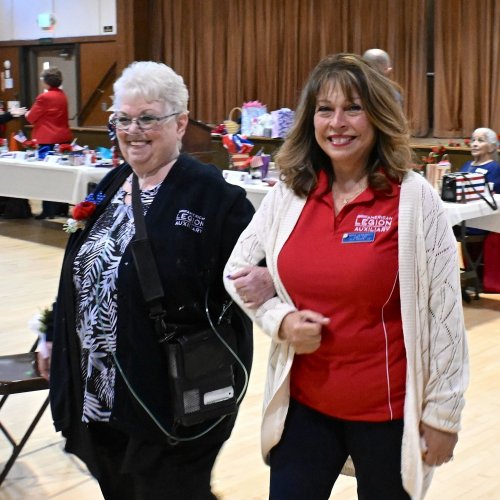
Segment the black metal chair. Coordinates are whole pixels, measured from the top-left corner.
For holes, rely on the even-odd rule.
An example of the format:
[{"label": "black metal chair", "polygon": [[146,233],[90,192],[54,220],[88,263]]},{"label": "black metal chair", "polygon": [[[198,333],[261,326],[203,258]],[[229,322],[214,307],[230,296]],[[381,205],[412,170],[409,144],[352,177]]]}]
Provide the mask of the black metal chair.
[{"label": "black metal chair", "polygon": [[[37,364],[36,352],[35,351],[37,343],[35,343],[30,351],[22,354],[8,355],[0,356],[0,394],[2,397],[0,401],[0,411],[10,395],[43,390],[47,390],[49,386],[48,382],[40,375]],[[49,397],[47,396],[22,437],[18,442],[0,420],[0,429],[12,446],[12,452],[9,458],[0,474],[0,486],[6,477],[41,418],[49,402]]]},{"label": "black metal chair", "polygon": [[479,299],[479,293],[482,292],[482,277],[483,255],[483,247],[485,238],[487,233],[481,234],[468,234],[466,223],[462,222],[458,227],[458,231],[455,231],[456,238],[460,245],[462,253],[463,266],[460,270],[462,297],[466,302],[470,302],[471,299],[467,291],[468,289],[472,288],[475,300]]}]

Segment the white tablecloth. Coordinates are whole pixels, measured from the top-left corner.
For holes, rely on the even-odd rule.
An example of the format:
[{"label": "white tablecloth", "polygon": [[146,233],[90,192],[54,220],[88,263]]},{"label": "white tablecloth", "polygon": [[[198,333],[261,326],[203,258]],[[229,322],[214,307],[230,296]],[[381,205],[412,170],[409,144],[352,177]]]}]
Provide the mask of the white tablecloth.
[{"label": "white tablecloth", "polygon": [[[471,201],[465,204],[459,203],[444,203],[449,221],[452,226],[458,224],[463,221],[466,221],[467,226],[500,233],[500,194],[496,194],[495,199],[499,208],[494,212],[483,200]],[[267,184],[260,182],[256,184],[247,184],[240,182],[232,181],[232,183],[243,187],[247,192],[247,197],[252,203],[257,210],[263,198],[271,189]]]},{"label": "white tablecloth", "polygon": [[[110,169],[108,168],[81,166],[65,166],[43,162],[31,162],[19,160],[0,158],[0,196],[64,202],[74,204],[78,203],[86,197],[89,182],[99,182]],[[462,221],[466,221],[467,226],[500,233],[500,208],[494,212],[482,199],[464,204],[458,203],[444,203],[450,225],[456,225]],[[272,189],[265,183],[259,182],[254,184],[232,181],[246,190],[248,198],[257,210],[264,196]],[[494,196],[500,207],[500,193]]]},{"label": "white tablecloth", "polygon": [[498,206],[497,210],[492,210],[484,200],[479,200],[471,201],[465,204],[459,203],[444,203],[447,211],[448,219],[451,225],[455,225],[465,220],[466,226],[490,231],[500,233],[500,194],[496,194],[494,197]]},{"label": "white tablecloth", "polygon": [[232,182],[233,184],[237,184],[245,189],[247,194],[247,198],[252,204],[256,210],[259,206],[265,195],[269,192],[271,188],[265,183],[260,182],[257,184],[246,184],[242,183]]},{"label": "white tablecloth", "polygon": [[89,182],[99,182],[110,169],[108,168],[81,166],[65,166],[43,162],[31,162],[19,160],[0,158],[0,195],[9,197],[44,200],[76,204],[84,200],[87,194],[87,187]]}]

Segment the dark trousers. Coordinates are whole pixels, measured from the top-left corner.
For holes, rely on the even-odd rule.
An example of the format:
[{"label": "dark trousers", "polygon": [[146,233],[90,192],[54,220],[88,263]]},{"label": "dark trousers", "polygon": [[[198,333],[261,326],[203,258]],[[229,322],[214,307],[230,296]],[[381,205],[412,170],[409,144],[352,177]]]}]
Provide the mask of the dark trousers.
[{"label": "dark trousers", "polygon": [[12,198],[4,197],[0,197],[0,216],[5,219],[28,218],[32,217],[31,207],[28,200],[24,199]]},{"label": "dark trousers", "polygon": [[223,443],[186,447],[150,444],[132,440],[126,435],[106,424],[91,424],[90,427],[94,446],[98,457],[101,476],[97,479],[105,500],[212,500],[216,499],[211,490],[211,474],[214,463]]},{"label": "dark trousers", "polygon": [[403,488],[400,470],[403,424],[402,420],[378,423],[345,421],[324,415],[292,400],[290,406],[281,440],[271,451],[271,459],[270,500],[302,500],[308,498],[316,500],[326,500],[330,497],[332,489],[348,456],[352,458],[356,471],[358,498],[364,500],[410,500],[409,496]]},{"label": "dark trousers", "polygon": [[63,217],[68,215],[69,204],[68,203],[48,201],[42,201],[42,212],[45,216],[50,217],[59,216],[63,216]]}]

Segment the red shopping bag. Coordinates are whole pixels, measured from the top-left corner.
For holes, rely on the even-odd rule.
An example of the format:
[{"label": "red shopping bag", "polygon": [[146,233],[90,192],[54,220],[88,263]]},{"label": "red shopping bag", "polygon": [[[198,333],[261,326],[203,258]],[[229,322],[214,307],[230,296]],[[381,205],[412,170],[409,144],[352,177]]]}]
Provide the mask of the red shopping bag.
[{"label": "red shopping bag", "polygon": [[485,293],[500,293],[500,233],[491,232],[486,237],[484,241],[484,247],[483,262],[484,266],[483,271],[483,289]]}]

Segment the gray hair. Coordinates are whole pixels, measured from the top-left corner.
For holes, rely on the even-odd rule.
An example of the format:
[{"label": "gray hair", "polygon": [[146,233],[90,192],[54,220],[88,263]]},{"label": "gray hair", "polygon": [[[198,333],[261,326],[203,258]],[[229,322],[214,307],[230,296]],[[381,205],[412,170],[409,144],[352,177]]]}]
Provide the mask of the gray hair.
[{"label": "gray hair", "polygon": [[481,127],[474,130],[472,134],[484,134],[485,137],[488,143],[495,146],[494,150],[492,153],[493,158],[498,161],[499,157],[498,152],[499,143],[498,136],[494,130],[489,128]]},{"label": "gray hair", "polygon": [[115,109],[119,108],[123,100],[127,98],[142,98],[147,102],[159,101],[164,103],[169,108],[168,112],[186,112],[189,96],[187,88],[182,77],[176,73],[172,68],[164,64],[151,61],[136,61],[129,65],[118,79],[113,86],[114,93],[113,100],[113,105]]}]

